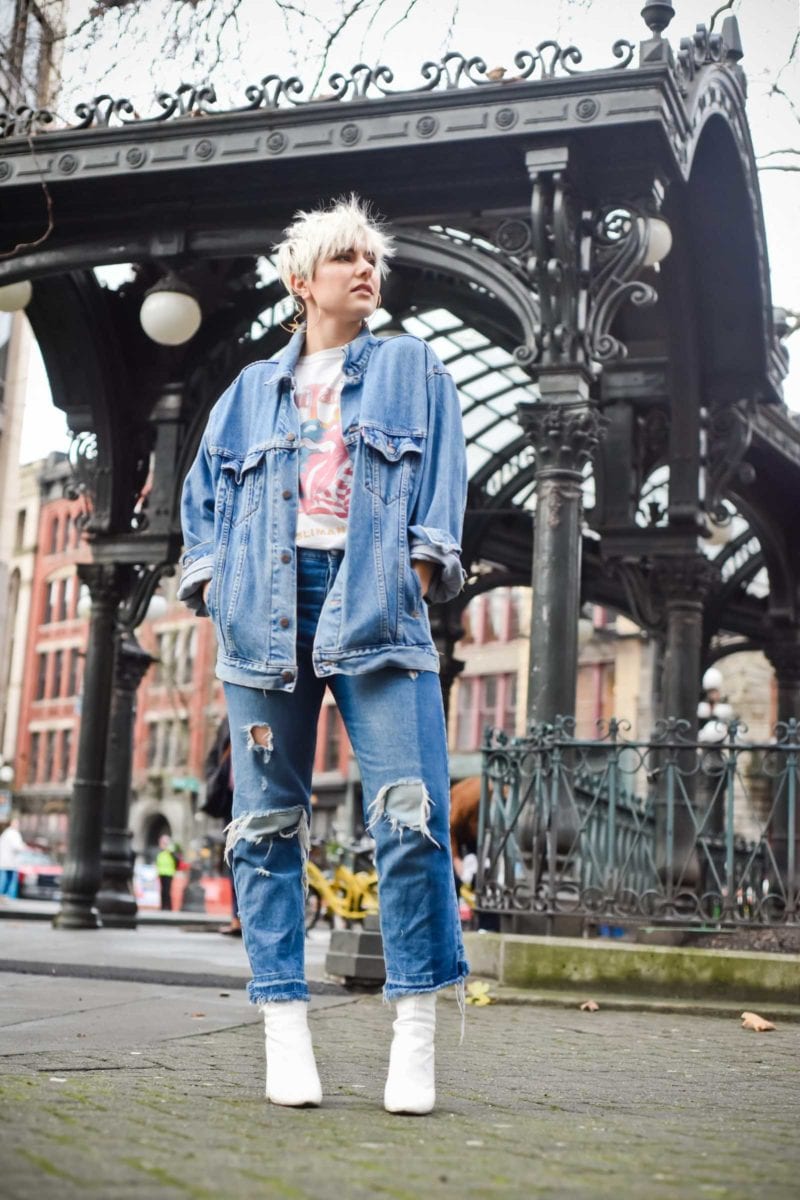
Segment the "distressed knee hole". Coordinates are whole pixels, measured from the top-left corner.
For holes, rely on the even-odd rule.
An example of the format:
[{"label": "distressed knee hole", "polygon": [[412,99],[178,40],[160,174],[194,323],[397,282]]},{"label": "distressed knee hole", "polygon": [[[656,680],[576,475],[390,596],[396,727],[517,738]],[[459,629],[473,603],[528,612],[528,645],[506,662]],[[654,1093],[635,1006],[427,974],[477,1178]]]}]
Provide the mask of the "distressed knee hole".
[{"label": "distressed knee hole", "polygon": [[429,793],[422,780],[400,780],[382,787],[368,808],[368,830],[372,830],[381,819],[385,819],[389,824],[392,832],[402,834],[407,829],[421,834],[441,848],[430,832],[429,823],[432,801]]},{"label": "distressed knee hole", "polygon": [[261,754],[265,763],[269,762],[273,749],[273,734],[270,725],[254,725],[244,725],[243,730],[245,735],[247,749]]},{"label": "distressed knee hole", "polygon": [[[243,839],[255,845],[268,841],[270,845],[267,852],[267,860],[275,837],[289,838],[297,837],[300,846],[303,869],[304,886],[307,890],[306,866],[310,845],[310,839],[308,815],[304,806],[298,805],[292,807],[261,812],[250,812],[237,817],[226,827],[225,859],[229,864],[231,854],[237,843]],[[269,876],[269,871],[259,866],[257,873]]]}]

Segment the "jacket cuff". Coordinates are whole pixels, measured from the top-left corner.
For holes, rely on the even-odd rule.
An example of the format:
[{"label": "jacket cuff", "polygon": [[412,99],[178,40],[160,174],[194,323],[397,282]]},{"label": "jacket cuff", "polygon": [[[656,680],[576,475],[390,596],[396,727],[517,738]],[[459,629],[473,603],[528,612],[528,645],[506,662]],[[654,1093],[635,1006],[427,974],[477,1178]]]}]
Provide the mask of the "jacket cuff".
[{"label": "jacket cuff", "polygon": [[460,547],[445,530],[417,525],[409,527],[411,560],[434,562],[440,568],[435,572],[428,590],[427,597],[432,603],[445,603],[459,594],[463,587],[466,575],[460,560]]},{"label": "jacket cuff", "polygon": [[186,604],[189,609],[199,616],[209,616],[203,597],[202,590],[203,584],[212,578],[213,570],[213,555],[205,555],[186,565],[182,574],[177,591],[177,599]]}]

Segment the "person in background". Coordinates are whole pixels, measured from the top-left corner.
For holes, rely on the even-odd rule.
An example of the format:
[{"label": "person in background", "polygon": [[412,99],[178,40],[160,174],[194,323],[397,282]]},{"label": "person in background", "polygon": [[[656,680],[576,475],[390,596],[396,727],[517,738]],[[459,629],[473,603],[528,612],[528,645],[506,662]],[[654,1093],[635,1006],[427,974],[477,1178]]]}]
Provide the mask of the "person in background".
[{"label": "person in background", "polygon": [[177,868],[176,855],[172,852],[170,835],[164,834],[159,838],[159,851],[156,857],[156,871],[159,879],[161,894],[161,911],[172,911],[172,884]]},{"label": "person in background", "polygon": [[13,899],[18,898],[19,890],[19,855],[26,844],[19,830],[19,820],[14,816],[0,836],[0,895]]}]

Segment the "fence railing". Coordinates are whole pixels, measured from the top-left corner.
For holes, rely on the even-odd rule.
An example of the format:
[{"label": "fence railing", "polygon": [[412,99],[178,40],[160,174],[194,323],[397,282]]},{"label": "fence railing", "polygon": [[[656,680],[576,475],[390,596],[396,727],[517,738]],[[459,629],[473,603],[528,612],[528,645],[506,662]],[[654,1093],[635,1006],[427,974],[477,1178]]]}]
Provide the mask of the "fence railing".
[{"label": "fence railing", "polygon": [[714,722],[692,741],[688,722],[671,719],[659,722],[650,741],[628,740],[626,722],[614,720],[600,725],[596,739],[575,738],[573,720],[561,717],[552,725],[533,725],[525,738],[511,738],[489,729],[484,743],[479,835],[478,909],[505,914],[574,915],[616,924],[657,923],[689,925],[800,925],[798,795],[800,788],[800,725],[794,720],[776,725],[771,742],[749,742],[744,724]]}]

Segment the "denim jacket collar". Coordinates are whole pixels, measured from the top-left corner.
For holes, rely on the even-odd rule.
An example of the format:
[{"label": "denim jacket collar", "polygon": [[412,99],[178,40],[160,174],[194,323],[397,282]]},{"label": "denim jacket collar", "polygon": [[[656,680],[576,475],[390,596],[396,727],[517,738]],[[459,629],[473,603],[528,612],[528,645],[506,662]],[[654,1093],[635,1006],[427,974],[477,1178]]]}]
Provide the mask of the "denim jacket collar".
[{"label": "denim jacket collar", "polygon": [[[371,353],[378,341],[371,333],[365,321],[358,335],[346,346],[344,370],[347,377],[351,379],[359,378],[365,370]],[[274,382],[294,377],[294,372],[303,349],[305,338],[305,325],[295,332],[287,345],[277,359],[273,360],[277,369],[267,382]]]}]

